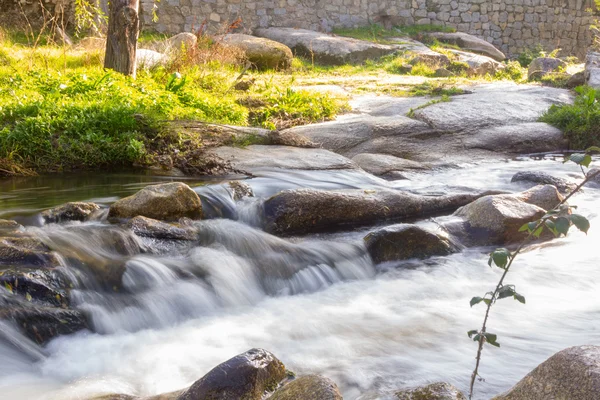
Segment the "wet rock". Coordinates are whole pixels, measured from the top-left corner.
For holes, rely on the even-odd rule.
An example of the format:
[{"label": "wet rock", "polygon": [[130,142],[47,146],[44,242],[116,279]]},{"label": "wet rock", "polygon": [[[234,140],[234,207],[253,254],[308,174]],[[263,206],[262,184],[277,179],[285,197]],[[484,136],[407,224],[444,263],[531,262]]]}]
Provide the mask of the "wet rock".
[{"label": "wet rock", "polygon": [[207,400],[211,399],[230,400],[261,400],[266,392],[273,391],[286,376],[285,366],[274,355],[267,351],[260,349],[252,349],[217,366],[180,395],[177,400]]},{"label": "wet rock", "polygon": [[458,61],[467,64],[469,68],[468,72],[472,75],[484,76],[484,75],[488,74],[492,75],[499,70],[504,68],[503,64],[500,63],[492,58],[486,56],[454,50],[450,49],[449,51],[454,54],[458,57]]},{"label": "wet rock", "polygon": [[465,148],[473,150],[482,149],[499,153],[503,152],[507,153],[518,154],[541,152],[545,152],[568,149],[568,141],[561,130],[545,123],[534,122],[510,125],[496,126],[487,128],[483,128],[474,135],[465,138],[464,143]]},{"label": "wet rock", "polygon": [[137,216],[129,221],[127,225],[137,236],[152,238],[167,240],[183,240],[192,241],[198,239],[198,235],[195,229],[191,227],[183,227],[176,224],[170,224],[142,216]]},{"label": "wet rock", "polygon": [[558,191],[556,187],[552,185],[539,185],[520,193],[514,194],[514,197],[527,203],[535,205],[547,211],[556,207],[564,198]]},{"label": "wet rock", "polygon": [[44,344],[56,336],[74,333],[88,327],[87,322],[82,314],[78,311],[62,308],[41,306],[25,300],[20,296],[7,293],[4,289],[0,293],[0,319],[5,319],[14,321],[21,331],[28,337],[39,344]]},{"label": "wet rock", "polygon": [[14,232],[23,228],[23,226],[16,222],[17,221],[0,219],[0,234],[9,233],[10,233]]},{"label": "wet rock", "polygon": [[247,183],[240,181],[232,181],[227,183],[232,195],[232,197],[236,202],[246,197],[255,197],[252,188]]},{"label": "wet rock", "polygon": [[511,182],[520,182],[529,183],[533,185],[546,184],[555,186],[559,191],[564,194],[570,192],[576,188],[577,184],[566,179],[562,178],[555,177],[547,173],[540,171],[522,171],[517,173],[512,177]]},{"label": "wet rock", "polygon": [[586,57],[585,72],[585,78],[588,85],[596,89],[600,89],[600,53],[596,52],[589,52]]},{"label": "wet rock", "polygon": [[383,221],[411,218],[450,212],[461,206],[470,203],[484,194],[464,194],[433,197],[429,196],[421,196],[409,193],[387,189],[375,190],[359,190],[355,189],[327,191],[308,189],[284,190],[266,200],[263,206],[265,230],[270,233],[279,234],[306,233],[337,229],[344,227],[373,224]]},{"label": "wet rock", "polygon": [[458,389],[449,383],[441,382],[437,382],[421,387],[399,391],[395,393],[395,397],[399,400],[467,400],[467,397]]},{"label": "wet rock", "polygon": [[313,59],[317,62],[328,65],[342,65],[348,63],[361,63],[369,59],[377,59],[385,55],[394,53],[398,50],[392,45],[384,45],[356,39],[334,36],[324,33],[302,29],[286,28],[266,28],[262,29],[258,29],[254,32],[257,36],[267,38],[286,45],[296,54],[302,56]]},{"label": "wet rock", "polygon": [[588,400],[600,398],[600,346],[577,346],[560,351],[541,364],[531,372],[511,389],[507,393],[497,396],[492,400],[546,400],[553,399]]},{"label": "wet rock", "polygon": [[229,46],[234,47],[242,51],[246,60],[253,64],[257,68],[261,70],[270,69],[288,69],[291,65],[293,57],[292,50],[287,46],[281,42],[272,40],[262,37],[258,37],[242,34],[228,34],[226,35],[217,37],[217,41],[219,41],[223,44]]},{"label": "wet rock", "polygon": [[390,261],[395,261],[416,258],[422,259],[434,256],[441,256],[453,253],[457,249],[451,243],[447,235],[439,234],[430,230],[416,225],[408,224],[398,224],[379,229],[368,234],[364,239],[368,251],[375,263],[380,263]]},{"label": "wet rock", "polygon": [[188,186],[179,182],[170,183],[148,186],[131,196],[119,200],[110,207],[109,214],[109,218],[132,218],[138,216],[144,216],[150,218],[161,220],[176,220],[183,217],[188,217],[194,219],[198,219],[202,218],[202,210],[201,201],[198,195]]},{"label": "wet rock", "polygon": [[600,169],[596,168],[595,168],[588,170],[588,176],[595,176],[588,182],[587,186],[593,187],[600,188]]},{"label": "wet rock", "polygon": [[0,239],[0,266],[24,266],[51,267],[59,265],[59,261],[54,253],[38,239],[26,236],[19,237],[6,237]]},{"label": "wet rock", "polygon": [[502,61],[506,59],[506,57],[503,53],[488,42],[475,36],[460,32],[449,33],[445,32],[433,32],[428,34],[428,36],[432,37],[441,42],[454,45],[460,47],[461,49],[480,54],[491,58],[497,61]]},{"label": "wet rock", "polygon": [[336,384],[330,379],[317,375],[307,375],[292,381],[276,391],[269,399],[274,400],[342,400],[343,398]]},{"label": "wet rock", "polygon": [[21,296],[29,301],[34,301],[58,307],[68,307],[69,301],[66,289],[70,285],[61,272],[55,269],[35,269],[24,267],[9,267],[0,269],[0,286],[2,286],[14,294]]},{"label": "wet rock", "polygon": [[563,61],[557,58],[547,57],[540,57],[533,60],[529,66],[528,71],[528,80],[537,80],[551,73],[555,72],[559,72],[567,67],[567,64]]},{"label": "wet rock", "polygon": [[56,223],[70,221],[87,221],[96,211],[100,210],[100,206],[94,203],[80,202],[71,202],[42,212],[40,216],[44,219],[45,223]]},{"label": "wet rock", "polygon": [[382,154],[362,153],[353,157],[352,160],[367,172],[377,176],[381,176],[384,177],[407,171],[425,171],[431,169],[425,164],[421,163],[393,156]]},{"label": "wet rock", "polygon": [[213,150],[213,153],[230,163],[237,170],[250,172],[268,168],[293,169],[314,170],[351,169],[357,168],[356,164],[347,158],[338,154],[322,149],[308,149],[285,146],[277,146],[252,145],[244,148],[234,147],[221,147]]}]

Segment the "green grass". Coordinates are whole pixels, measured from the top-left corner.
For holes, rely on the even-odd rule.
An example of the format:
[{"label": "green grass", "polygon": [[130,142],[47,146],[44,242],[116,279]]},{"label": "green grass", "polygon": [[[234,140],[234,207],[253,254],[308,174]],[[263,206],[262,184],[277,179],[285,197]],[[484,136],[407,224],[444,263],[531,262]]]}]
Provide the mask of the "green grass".
[{"label": "green grass", "polygon": [[384,44],[395,43],[387,39],[405,36],[416,37],[431,32],[455,32],[456,30],[451,27],[436,25],[423,25],[397,26],[389,30],[378,24],[371,24],[367,26],[356,28],[337,28],[333,29],[333,33],[337,35]]},{"label": "green grass", "polygon": [[546,122],[559,128],[564,131],[565,135],[569,141],[571,148],[580,150],[593,146],[600,146],[600,91],[589,87],[576,87],[577,96],[573,105],[553,105],[539,120],[543,122]]}]

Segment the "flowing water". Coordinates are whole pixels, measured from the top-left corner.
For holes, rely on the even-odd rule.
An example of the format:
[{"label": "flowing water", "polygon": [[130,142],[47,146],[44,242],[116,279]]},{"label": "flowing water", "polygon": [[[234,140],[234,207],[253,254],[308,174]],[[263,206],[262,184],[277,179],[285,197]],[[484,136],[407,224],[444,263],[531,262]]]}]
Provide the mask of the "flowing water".
[{"label": "flowing water", "polygon": [[[30,225],[27,229],[62,254],[75,255],[91,265],[125,265],[122,294],[104,288],[84,270],[66,262],[65,268],[77,284],[71,293],[73,305],[87,314],[94,331],[59,337],[42,348],[24,338],[13,326],[0,321],[0,397],[8,399],[82,399],[102,393],[123,393],[143,396],[180,389],[189,385],[222,361],[256,346],[270,350],[297,374],[318,373],[330,377],[341,387],[345,399],[365,399],[397,388],[444,380],[466,391],[477,346],[465,334],[480,325],[484,307],[469,308],[469,299],[492,289],[500,272],[486,266],[488,248],[474,248],[447,257],[374,265],[365,251],[361,238],[373,227],[344,232],[281,239],[260,230],[260,199],[287,188],[312,187],[325,189],[390,187],[422,193],[435,194],[478,189],[522,190],[520,186],[510,183],[510,177],[519,170],[543,170],[562,177],[577,177],[577,168],[549,157],[541,160],[527,159],[463,166],[426,175],[413,175],[411,180],[387,182],[359,172],[263,171],[249,181],[257,197],[234,203],[223,185],[192,180],[188,181],[203,196],[204,207],[214,219],[194,222],[201,233],[200,243],[184,244],[138,238],[125,228],[100,222],[40,225],[39,210],[67,201],[90,200],[107,204],[158,179],[133,175],[110,175],[98,178],[11,181],[0,183],[0,218],[15,218]],[[531,369],[557,351],[573,345],[600,344],[600,256],[598,252],[600,189],[589,188],[572,200],[591,221],[592,228],[587,236],[575,231],[568,237],[533,247],[519,257],[508,280],[527,298],[527,305],[505,299],[494,308],[488,329],[497,333],[502,348],[485,348],[480,374],[487,380],[478,384],[476,399],[486,399],[512,386]]]}]

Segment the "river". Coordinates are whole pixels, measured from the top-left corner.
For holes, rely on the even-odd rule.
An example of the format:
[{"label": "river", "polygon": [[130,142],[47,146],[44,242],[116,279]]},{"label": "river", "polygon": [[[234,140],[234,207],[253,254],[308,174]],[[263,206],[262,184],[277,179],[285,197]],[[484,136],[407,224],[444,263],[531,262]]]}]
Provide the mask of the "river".
[{"label": "river", "polygon": [[[221,362],[255,346],[274,352],[296,374],[320,373],[334,380],[340,387],[346,399],[370,399],[396,388],[447,380],[466,392],[477,348],[465,332],[480,327],[484,306],[469,307],[469,299],[493,289],[501,271],[487,266],[488,248],[474,248],[446,257],[373,265],[362,244],[362,238],[372,227],[349,231],[281,239],[260,231],[259,200],[285,188],[312,187],[327,189],[350,187],[370,188],[389,187],[433,194],[479,189],[520,190],[526,188],[509,182],[515,171],[542,170],[561,177],[578,177],[578,167],[550,156],[539,159],[524,158],[507,161],[464,165],[427,174],[409,174],[411,179],[389,182],[358,172],[266,170],[248,181],[258,198],[235,203],[227,199],[219,182],[194,179],[184,181],[204,197],[208,215],[228,217],[196,222],[205,239],[198,247],[143,241],[142,245],[155,249],[145,254],[124,255],[113,248],[109,237],[129,234],[103,222],[40,225],[38,211],[68,201],[94,201],[104,206],[149,184],[170,180],[133,174],[78,175],[0,181],[0,218],[13,218],[27,225],[27,229],[45,242],[89,257],[127,263],[123,283],[130,294],[114,294],[84,282],[72,290],[73,305],[87,314],[95,332],[86,331],[54,339],[43,348],[33,344],[6,323],[0,323],[0,397],[7,399],[83,399],[107,392],[145,396],[184,388]],[[600,189],[589,188],[573,199],[579,213],[589,217],[592,227],[588,235],[573,231],[568,237],[531,247],[517,259],[508,280],[527,298],[526,306],[512,300],[503,300],[493,308],[488,330],[497,333],[501,348],[485,347],[480,373],[486,380],[477,384],[475,399],[487,399],[509,388],[550,355],[569,346],[600,343],[600,253],[596,247],[600,241]]]}]

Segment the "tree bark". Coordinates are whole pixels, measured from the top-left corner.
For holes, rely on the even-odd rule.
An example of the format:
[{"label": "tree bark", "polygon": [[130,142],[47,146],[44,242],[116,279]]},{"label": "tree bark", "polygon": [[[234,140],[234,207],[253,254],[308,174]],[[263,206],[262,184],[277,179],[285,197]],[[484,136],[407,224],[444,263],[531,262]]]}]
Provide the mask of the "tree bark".
[{"label": "tree bark", "polygon": [[135,77],[136,69],[136,49],[139,30],[139,19],[138,15],[139,5],[139,0],[111,0],[109,7],[109,16],[104,67],[114,70],[121,73]]}]

